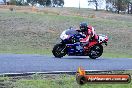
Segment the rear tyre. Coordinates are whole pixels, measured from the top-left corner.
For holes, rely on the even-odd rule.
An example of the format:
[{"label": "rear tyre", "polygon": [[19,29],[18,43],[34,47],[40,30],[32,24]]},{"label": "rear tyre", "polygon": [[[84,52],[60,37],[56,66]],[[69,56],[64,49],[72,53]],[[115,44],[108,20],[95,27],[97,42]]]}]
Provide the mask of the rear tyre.
[{"label": "rear tyre", "polygon": [[52,52],[55,57],[60,58],[66,55],[66,50],[64,45],[60,44],[56,44],[53,49]]},{"label": "rear tyre", "polygon": [[95,59],[101,56],[103,52],[103,46],[101,45],[96,45],[92,47],[91,48],[89,53],[89,57],[92,59]]}]

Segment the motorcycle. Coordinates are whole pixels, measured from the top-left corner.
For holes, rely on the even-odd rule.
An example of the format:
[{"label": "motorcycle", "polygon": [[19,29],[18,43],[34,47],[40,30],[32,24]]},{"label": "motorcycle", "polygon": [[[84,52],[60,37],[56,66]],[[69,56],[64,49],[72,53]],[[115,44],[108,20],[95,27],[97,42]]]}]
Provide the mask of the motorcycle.
[{"label": "motorcycle", "polygon": [[54,46],[52,51],[53,55],[57,58],[60,58],[66,55],[67,54],[69,56],[89,56],[91,59],[95,59],[101,56],[103,52],[103,45],[104,43],[107,47],[108,37],[106,35],[100,34],[96,35],[98,36],[98,39],[93,38],[89,40],[89,44],[88,44],[85,46],[81,48],[81,43],[79,42],[81,38],[84,38],[84,36],[74,29],[73,28],[69,28],[71,29],[68,29],[62,32],[62,34],[60,36],[61,42],[57,44]]}]

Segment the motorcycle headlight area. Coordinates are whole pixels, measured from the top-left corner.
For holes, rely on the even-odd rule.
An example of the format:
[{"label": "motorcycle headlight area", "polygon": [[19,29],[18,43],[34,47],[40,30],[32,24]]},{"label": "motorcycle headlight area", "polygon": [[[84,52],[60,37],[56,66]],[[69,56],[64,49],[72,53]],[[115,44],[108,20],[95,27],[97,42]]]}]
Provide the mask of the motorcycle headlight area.
[{"label": "motorcycle headlight area", "polygon": [[63,40],[68,39],[69,36],[65,34],[62,33],[60,36],[61,39]]}]

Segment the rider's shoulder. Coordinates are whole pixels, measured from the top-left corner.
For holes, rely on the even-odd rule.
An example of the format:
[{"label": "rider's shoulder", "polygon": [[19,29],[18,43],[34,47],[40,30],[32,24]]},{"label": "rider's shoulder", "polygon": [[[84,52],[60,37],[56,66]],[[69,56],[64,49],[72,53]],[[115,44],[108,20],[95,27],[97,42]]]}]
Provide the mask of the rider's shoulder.
[{"label": "rider's shoulder", "polygon": [[92,29],[94,27],[92,25],[88,25],[88,29]]}]

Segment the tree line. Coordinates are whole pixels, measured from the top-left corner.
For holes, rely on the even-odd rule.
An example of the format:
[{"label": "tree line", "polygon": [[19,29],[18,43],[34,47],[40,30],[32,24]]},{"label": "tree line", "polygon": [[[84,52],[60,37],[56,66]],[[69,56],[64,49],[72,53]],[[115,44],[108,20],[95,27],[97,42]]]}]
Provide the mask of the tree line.
[{"label": "tree line", "polygon": [[[106,0],[107,5],[106,6],[106,10],[110,10],[111,11],[112,10],[113,12],[113,10],[119,14],[121,12],[127,12],[128,14],[131,13],[132,15],[132,0]],[[108,5],[111,4],[111,7]]]},{"label": "tree line", "polygon": [[27,1],[21,0],[10,0],[6,1],[8,0],[4,0],[2,1],[6,4],[15,5],[22,6],[29,5],[29,2],[32,6],[38,3],[39,4],[43,6],[50,6],[54,7],[59,6],[63,6],[64,4],[64,0],[25,0]]},{"label": "tree line", "polygon": [[[117,14],[122,13],[126,13],[127,11],[128,14],[132,14],[132,0],[105,0],[106,4],[106,10],[112,12],[119,13]],[[26,0],[26,3],[25,0],[8,0],[10,2],[7,3],[7,0],[4,0],[3,0],[6,4],[21,5],[29,5],[29,2],[32,6],[35,5],[37,3],[43,6],[47,6],[56,7],[61,6],[62,8],[64,4],[64,0]],[[95,5],[96,9],[97,11],[98,9],[99,3],[103,1],[101,0],[88,0],[88,3],[91,3]]]},{"label": "tree line", "polygon": [[[123,12],[126,13],[127,11],[128,15],[130,12],[132,15],[132,0],[105,0],[106,4],[106,10],[109,11],[113,12],[118,13],[118,14]],[[99,2],[103,1],[101,0],[88,0],[89,3],[93,3],[95,5],[96,9],[96,12],[98,10]]]}]

